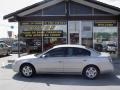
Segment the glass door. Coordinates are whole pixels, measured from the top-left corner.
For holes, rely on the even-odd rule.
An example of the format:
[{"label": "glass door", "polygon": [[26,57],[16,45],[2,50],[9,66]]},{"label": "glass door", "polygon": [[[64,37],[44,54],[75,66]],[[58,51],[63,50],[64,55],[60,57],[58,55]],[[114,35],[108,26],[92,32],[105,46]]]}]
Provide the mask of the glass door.
[{"label": "glass door", "polygon": [[70,44],[79,44],[79,33],[70,33]]},{"label": "glass door", "polygon": [[82,45],[84,45],[84,46],[92,48],[93,46],[93,27],[92,29],[93,25],[92,21],[82,21],[81,24],[81,37]]}]

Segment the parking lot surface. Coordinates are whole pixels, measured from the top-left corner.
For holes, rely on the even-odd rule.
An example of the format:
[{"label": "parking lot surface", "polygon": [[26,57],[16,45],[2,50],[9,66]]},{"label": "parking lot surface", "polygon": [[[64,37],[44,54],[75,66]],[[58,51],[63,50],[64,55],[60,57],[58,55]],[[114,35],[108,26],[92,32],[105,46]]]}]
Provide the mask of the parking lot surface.
[{"label": "parking lot surface", "polygon": [[2,57],[0,57],[0,90],[49,90],[47,89],[52,90],[120,90],[120,62],[119,60],[115,61],[114,60],[115,72],[112,74],[101,75],[98,79],[94,80],[87,80],[83,78],[79,75],[46,75],[36,75],[35,77],[29,78],[25,78],[18,74],[14,72],[13,71],[11,66],[13,65],[9,63],[8,64],[8,60],[13,60],[17,58],[19,56],[16,54],[11,54],[13,55]]}]

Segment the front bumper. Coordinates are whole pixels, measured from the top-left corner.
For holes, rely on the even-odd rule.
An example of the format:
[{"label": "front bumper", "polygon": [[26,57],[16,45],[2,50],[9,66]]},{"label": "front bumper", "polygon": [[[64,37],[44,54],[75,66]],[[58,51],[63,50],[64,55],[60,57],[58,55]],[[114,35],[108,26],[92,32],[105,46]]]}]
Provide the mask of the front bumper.
[{"label": "front bumper", "polygon": [[19,67],[21,66],[17,63],[15,61],[12,65],[12,67],[13,71],[18,72],[19,72]]}]

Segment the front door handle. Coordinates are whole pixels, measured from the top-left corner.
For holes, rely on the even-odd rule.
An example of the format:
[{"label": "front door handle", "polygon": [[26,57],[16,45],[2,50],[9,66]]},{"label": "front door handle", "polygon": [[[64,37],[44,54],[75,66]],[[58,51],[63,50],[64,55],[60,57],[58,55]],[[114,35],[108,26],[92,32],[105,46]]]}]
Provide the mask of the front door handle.
[{"label": "front door handle", "polygon": [[85,62],[88,60],[83,60]]},{"label": "front door handle", "polygon": [[62,63],[62,61],[57,61],[60,63]]}]

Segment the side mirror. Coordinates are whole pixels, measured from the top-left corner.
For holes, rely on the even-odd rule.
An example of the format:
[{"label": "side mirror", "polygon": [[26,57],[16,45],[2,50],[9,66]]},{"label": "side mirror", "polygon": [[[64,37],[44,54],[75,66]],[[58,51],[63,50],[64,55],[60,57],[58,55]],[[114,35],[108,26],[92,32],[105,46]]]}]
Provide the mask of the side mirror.
[{"label": "side mirror", "polygon": [[47,56],[45,55],[41,55],[40,58],[45,58]]}]

